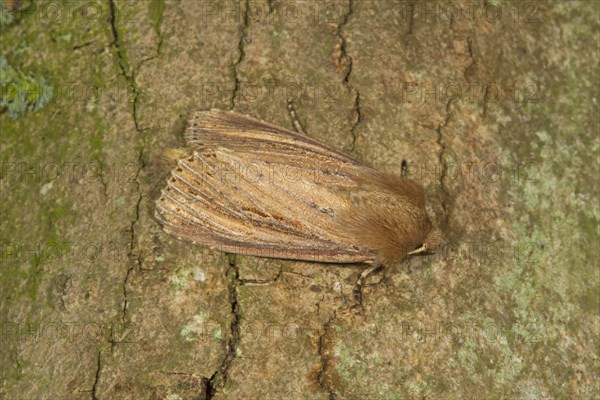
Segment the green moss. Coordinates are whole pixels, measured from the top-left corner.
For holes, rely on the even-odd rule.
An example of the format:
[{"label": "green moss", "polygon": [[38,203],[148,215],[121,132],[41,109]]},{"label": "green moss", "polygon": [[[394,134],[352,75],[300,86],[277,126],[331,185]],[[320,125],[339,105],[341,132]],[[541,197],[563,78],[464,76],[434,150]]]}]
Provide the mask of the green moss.
[{"label": "green moss", "polygon": [[[545,88],[541,102],[526,105],[522,110],[506,110],[514,119],[500,129],[508,134],[503,138],[507,151],[504,156],[528,159],[536,173],[534,179],[510,179],[505,182],[506,201],[514,208],[511,233],[515,242],[521,245],[532,243],[537,244],[533,257],[526,254],[505,263],[493,279],[498,298],[490,300],[502,308],[508,330],[505,340],[493,345],[501,358],[497,376],[502,377],[503,387],[508,388],[511,380],[523,382],[512,393],[523,398],[570,397],[563,383],[571,381],[576,367],[570,360],[575,359],[597,371],[587,351],[574,348],[566,338],[578,337],[587,344],[598,339],[588,321],[600,312],[597,294],[600,290],[600,282],[589,277],[598,276],[594,262],[600,255],[598,249],[600,218],[596,180],[600,172],[596,160],[600,145],[597,119],[594,115],[593,99],[597,96],[593,83],[599,76],[591,57],[567,59],[564,52],[555,51],[547,55],[549,62],[561,67],[552,78],[542,75],[537,79],[538,88]],[[575,22],[576,29],[565,29],[564,42],[580,45],[594,39],[596,35],[591,27],[598,23],[588,19],[597,12],[581,12],[592,3],[578,2],[557,4],[557,11]],[[525,126],[520,118],[524,112],[528,118]]]},{"label": "green moss", "polygon": [[3,5],[5,3],[0,3],[0,27],[4,27],[10,25],[14,20],[15,19],[13,13],[9,10],[5,9]]},{"label": "green moss", "polygon": [[216,327],[213,331],[213,338],[217,340],[221,340],[223,337],[222,330],[220,326],[218,327]]},{"label": "green moss", "polygon": [[103,134],[102,130],[98,129],[90,133],[89,145],[90,149],[90,154],[91,158],[98,160],[100,163],[104,158],[103,151]]},{"label": "green moss", "polygon": [[188,286],[191,279],[192,273],[189,266],[183,266],[179,268],[169,277],[169,281],[173,290],[178,291],[182,290]]},{"label": "green moss", "polygon": [[342,342],[338,342],[335,347],[335,354],[336,360],[335,369],[343,380],[353,382],[362,380],[365,376],[367,369],[366,363],[362,360],[360,356]]},{"label": "green moss", "polygon": [[61,219],[65,217],[71,213],[71,209],[70,208],[67,204],[63,203],[61,204],[56,204],[50,208],[49,209],[47,213],[48,218],[52,220],[56,220]]},{"label": "green moss", "polygon": [[[193,341],[202,335],[208,334],[210,332],[205,332],[207,325],[205,323],[208,319],[210,315],[208,312],[201,312],[198,314],[194,315],[188,323],[182,328],[180,332],[180,336],[186,341]],[[218,338],[214,331],[212,332],[213,338]]]},{"label": "green moss", "polygon": [[149,15],[157,37],[157,42],[156,53],[160,54],[162,46],[163,41],[163,37],[161,31],[161,26],[163,18],[164,8],[165,10],[165,4],[164,0],[153,0],[148,3],[149,9]]},{"label": "green moss", "polygon": [[47,83],[43,76],[39,76],[35,77],[16,68],[12,67],[4,56],[0,56],[0,110],[4,109],[8,111],[9,116],[14,119],[28,111],[36,111],[47,105],[53,97],[53,87]]},{"label": "green moss", "polygon": [[381,386],[383,387],[378,388],[378,397],[376,398],[383,400],[401,400],[404,398],[400,393],[390,390],[388,386],[386,385]]},{"label": "green moss", "polygon": [[43,276],[43,272],[42,268],[38,265],[33,265],[28,272],[27,280],[25,282],[25,288],[23,292],[26,293],[30,300],[35,301],[37,300],[38,289]]}]

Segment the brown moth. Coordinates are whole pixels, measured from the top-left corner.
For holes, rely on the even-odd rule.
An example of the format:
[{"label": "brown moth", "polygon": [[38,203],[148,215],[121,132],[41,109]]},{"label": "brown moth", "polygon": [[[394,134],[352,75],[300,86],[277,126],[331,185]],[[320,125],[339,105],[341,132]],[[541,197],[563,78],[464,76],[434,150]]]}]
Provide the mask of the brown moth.
[{"label": "brown moth", "polygon": [[224,252],[267,257],[334,263],[363,262],[387,266],[398,263],[407,255],[434,249],[440,239],[440,233],[433,226],[426,212],[424,192],[416,183],[403,177],[380,172],[328,145],[304,135],[237,113],[218,110],[195,112],[185,133],[187,153],[178,163],[156,203],[156,217],[167,232],[181,239],[208,246]]}]

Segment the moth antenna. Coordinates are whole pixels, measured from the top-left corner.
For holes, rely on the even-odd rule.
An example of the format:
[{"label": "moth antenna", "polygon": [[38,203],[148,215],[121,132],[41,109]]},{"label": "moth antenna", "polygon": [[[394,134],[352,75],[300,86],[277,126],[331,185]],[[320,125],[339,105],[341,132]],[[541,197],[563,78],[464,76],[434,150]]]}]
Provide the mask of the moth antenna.
[{"label": "moth antenna", "polygon": [[426,244],[422,244],[420,247],[412,251],[407,253],[407,255],[417,255],[422,253],[427,252],[428,248]]},{"label": "moth antenna", "polygon": [[296,116],[296,113],[294,105],[292,100],[288,98],[288,106],[287,104],[289,114],[293,124],[296,131],[301,134],[306,135],[306,134],[303,129]]},{"label": "moth antenna", "polygon": [[403,158],[401,165],[401,173],[402,177],[407,177],[407,161],[404,159]]}]

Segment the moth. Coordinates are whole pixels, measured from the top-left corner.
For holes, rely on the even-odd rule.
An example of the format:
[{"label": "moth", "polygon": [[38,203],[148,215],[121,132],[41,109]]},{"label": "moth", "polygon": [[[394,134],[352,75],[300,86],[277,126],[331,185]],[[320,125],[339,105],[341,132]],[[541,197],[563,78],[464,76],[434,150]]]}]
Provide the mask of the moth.
[{"label": "moth", "polygon": [[424,191],[416,182],[404,177],[377,171],[364,163],[326,144],[299,133],[237,113],[219,110],[199,111],[192,116],[184,135],[187,147],[170,176],[156,203],[155,215],[165,231],[181,239],[230,253],[277,258],[333,263],[367,263],[378,266],[390,266],[398,263],[408,255],[434,249],[441,239],[440,231],[434,227],[426,211]]}]

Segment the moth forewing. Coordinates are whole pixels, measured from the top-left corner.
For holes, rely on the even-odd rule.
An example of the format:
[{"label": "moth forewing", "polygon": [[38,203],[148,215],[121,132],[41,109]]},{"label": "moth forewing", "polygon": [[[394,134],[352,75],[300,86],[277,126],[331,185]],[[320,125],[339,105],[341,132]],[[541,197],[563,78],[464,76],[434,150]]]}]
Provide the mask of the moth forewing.
[{"label": "moth forewing", "polygon": [[[368,253],[346,241],[336,230],[336,214],[344,203],[340,189],[353,183],[348,176],[327,174],[326,179],[315,180],[313,168],[302,168],[297,165],[274,164],[244,153],[239,153],[220,147],[202,152],[194,152],[192,156],[179,162],[158,201],[157,212],[167,231],[179,237],[216,248],[223,251],[271,257],[328,262],[357,262],[372,258]],[[286,169],[282,175],[281,167]]]},{"label": "moth forewing", "polygon": [[195,114],[185,136],[191,155],[180,160],[157,201],[156,215],[166,231],[185,240],[206,245],[226,252],[269,257],[334,263],[365,262],[395,263],[420,244],[431,228],[424,206],[422,190],[414,182],[380,173],[335,149],[316,140],[256,119],[230,112],[213,110]]}]

